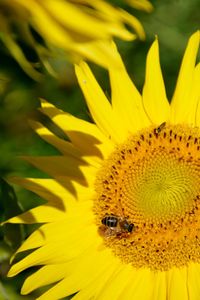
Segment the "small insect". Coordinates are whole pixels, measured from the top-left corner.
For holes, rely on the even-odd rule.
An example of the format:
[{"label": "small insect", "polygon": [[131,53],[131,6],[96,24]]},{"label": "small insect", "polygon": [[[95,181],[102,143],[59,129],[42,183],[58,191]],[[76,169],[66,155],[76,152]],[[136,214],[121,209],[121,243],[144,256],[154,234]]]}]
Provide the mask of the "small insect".
[{"label": "small insect", "polygon": [[164,123],[161,123],[159,127],[155,128],[154,131],[155,134],[159,134],[164,128],[166,126],[166,122],[162,122]]},{"label": "small insect", "polygon": [[134,224],[128,222],[128,221],[126,218],[117,216],[115,215],[106,215],[101,221],[104,226],[105,226],[104,231],[104,236],[110,237],[111,236],[122,235],[120,234],[126,233],[130,233],[132,232],[134,228]]}]

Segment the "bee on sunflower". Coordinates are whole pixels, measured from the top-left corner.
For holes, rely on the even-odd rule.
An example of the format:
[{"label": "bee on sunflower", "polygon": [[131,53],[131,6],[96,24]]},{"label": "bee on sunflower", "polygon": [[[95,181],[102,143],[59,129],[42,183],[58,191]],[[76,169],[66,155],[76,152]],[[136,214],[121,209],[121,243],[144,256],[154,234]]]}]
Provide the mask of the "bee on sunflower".
[{"label": "bee on sunflower", "polygon": [[95,299],[102,300],[119,299],[172,300],[176,299],[193,300],[199,299],[200,289],[200,132],[200,64],[195,64],[200,41],[199,31],[191,35],[184,55],[173,97],[170,103],[167,98],[159,60],[159,48],[157,38],[153,43],[147,56],[145,84],[141,95],[129,77],[126,71],[116,47],[112,44],[112,50],[120,63],[118,69],[110,65],[109,72],[111,87],[111,103],[109,102],[86,63],[82,62],[75,67],[78,80],[94,122],[92,123],[82,120],[60,110],[42,99],[41,110],[64,131],[70,141],[62,140],[38,122],[31,122],[32,126],[41,137],[59,150],[63,155],[50,157],[26,157],[25,159],[36,167],[49,174],[53,178],[13,178],[12,181],[46,199],[45,203],[7,221],[11,223],[43,223],[40,227],[31,234],[16,253],[28,250],[32,251],[21,260],[13,264],[8,275],[13,276],[32,266],[38,266],[37,270],[25,280],[21,294],[27,294],[42,286],[53,284],[38,300],[53,300],[62,298],[75,293],[73,300],[82,300]]}]

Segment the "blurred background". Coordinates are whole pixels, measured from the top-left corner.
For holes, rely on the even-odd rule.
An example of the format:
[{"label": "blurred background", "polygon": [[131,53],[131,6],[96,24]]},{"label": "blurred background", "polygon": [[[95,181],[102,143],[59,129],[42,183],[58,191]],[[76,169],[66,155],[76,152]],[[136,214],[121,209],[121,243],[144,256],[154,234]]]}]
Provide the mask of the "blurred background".
[{"label": "blurred background", "polygon": [[[46,118],[36,110],[40,106],[39,98],[43,98],[54,104],[59,108],[83,119],[90,120],[89,114],[75,76],[72,64],[67,61],[62,51],[50,59],[57,76],[52,76],[40,65],[34,52],[25,45],[19,38],[19,43],[27,57],[37,65],[42,75],[37,81],[28,76],[11,56],[0,40],[0,220],[6,219],[39,204],[41,200],[33,194],[18,187],[9,185],[4,179],[12,175],[28,177],[44,177],[42,173],[17,158],[23,155],[54,155],[58,153],[55,149],[38,137],[31,129],[28,124],[28,119],[36,119],[50,127],[58,136],[63,137],[61,132]],[[138,40],[131,42],[125,42],[115,39],[130,76],[141,92],[145,74],[145,63],[147,51],[157,34],[160,46],[160,57],[168,98],[170,99],[174,89],[179,68],[186,44],[190,35],[200,27],[200,0],[157,0],[151,1],[154,7],[153,13],[148,13],[136,10],[125,4],[124,0],[108,0],[112,4],[123,8],[131,13],[139,19],[143,25],[146,33],[146,40],[142,42]],[[30,300],[36,298],[37,292],[27,296],[20,296],[20,288],[22,283],[31,270],[26,271],[14,278],[5,278],[8,270],[10,257],[19,245],[34,228],[30,226],[7,225],[0,228],[0,300]],[[110,88],[106,70],[91,63],[90,64],[105,93],[109,96]]]}]

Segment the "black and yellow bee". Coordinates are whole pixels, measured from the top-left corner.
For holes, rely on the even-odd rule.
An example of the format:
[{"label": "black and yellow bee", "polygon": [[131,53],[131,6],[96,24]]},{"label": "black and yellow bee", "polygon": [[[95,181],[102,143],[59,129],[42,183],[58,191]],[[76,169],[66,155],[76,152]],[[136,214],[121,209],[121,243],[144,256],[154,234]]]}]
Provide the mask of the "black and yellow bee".
[{"label": "black and yellow bee", "polygon": [[155,134],[159,134],[164,128],[166,126],[166,122],[162,122],[164,123],[161,123],[159,127],[155,128],[154,131]]},{"label": "black and yellow bee", "polygon": [[112,215],[106,215],[101,221],[102,223],[105,227],[104,235],[108,237],[110,236],[119,235],[123,233],[130,233],[132,232],[134,228],[134,224],[129,222],[128,221],[125,217],[122,217],[114,215],[110,214]]}]

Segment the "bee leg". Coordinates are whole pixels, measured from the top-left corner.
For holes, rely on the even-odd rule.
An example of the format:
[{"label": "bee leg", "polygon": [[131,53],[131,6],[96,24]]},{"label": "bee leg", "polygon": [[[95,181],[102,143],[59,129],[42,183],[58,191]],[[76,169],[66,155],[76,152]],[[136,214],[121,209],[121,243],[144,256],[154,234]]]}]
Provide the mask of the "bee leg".
[{"label": "bee leg", "polygon": [[110,227],[106,229],[104,233],[104,237],[108,238],[116,235],[116,228]]}]

